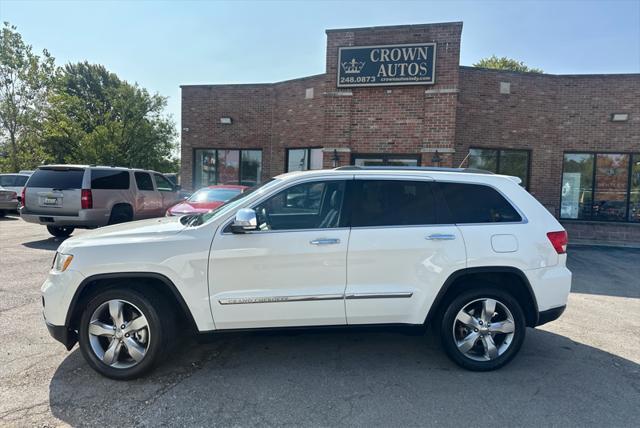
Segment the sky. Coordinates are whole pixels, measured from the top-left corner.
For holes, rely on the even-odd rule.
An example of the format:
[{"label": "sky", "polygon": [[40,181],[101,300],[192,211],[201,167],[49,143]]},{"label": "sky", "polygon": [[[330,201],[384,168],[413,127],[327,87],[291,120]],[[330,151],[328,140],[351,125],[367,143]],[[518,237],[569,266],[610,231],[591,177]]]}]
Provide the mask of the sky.
[{"label": "sky", "polygon": [[640,0],[571,1],[567,0],[527,1],[284,1],[225,2],[221,1],[30,1],[0,0],[0,19],[17,26],[24,39],[38,51],[46,48],[55,58],[58,65],[85,60],[102,64],[126,80],[169,97],[167,110],[180,126],[180,84],[253,83],[274,82],[325,72],[325,29],[463,21],[461,65],[471,65],[481,58],[493,55],[512,57],[553,74],[640,73]]}]

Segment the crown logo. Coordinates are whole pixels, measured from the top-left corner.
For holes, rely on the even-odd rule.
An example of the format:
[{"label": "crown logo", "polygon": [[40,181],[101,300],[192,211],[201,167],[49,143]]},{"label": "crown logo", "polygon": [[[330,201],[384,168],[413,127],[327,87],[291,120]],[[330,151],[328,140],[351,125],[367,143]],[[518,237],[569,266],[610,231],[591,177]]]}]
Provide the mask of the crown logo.
[{"label": "crown logo", "polygon": [[342,63],[342,67],[346,75],[347,74],[359,74],[363,68],[365,64],[365,62],[357,61],[354,57],[351,61],[345,62]]}]

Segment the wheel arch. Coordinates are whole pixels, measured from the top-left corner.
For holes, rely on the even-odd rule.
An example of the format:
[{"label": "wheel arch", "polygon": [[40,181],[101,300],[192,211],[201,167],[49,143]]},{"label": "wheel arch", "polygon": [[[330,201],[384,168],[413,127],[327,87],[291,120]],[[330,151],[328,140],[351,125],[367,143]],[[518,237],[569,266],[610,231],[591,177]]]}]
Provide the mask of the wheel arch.
[{"label": "wheel arch", "polygon": [[[538,324],[539,311],[536,298],[530,283],[524,272],[517,268],[508,266],[492,266],[490,267],[479,267],[465,268],[452,273],[443,284],[427,314],[424,323],[428,324],[439,317],[449,301],[460,291],[474,288],[489,284],[512,294],[521,306],[524,312],[527,326],[533,327]],[[468,286],[472,281],[480,284]]]},{"label": "wheel arch", "polygon": [[105,290],[132,281],[136,282],[136,289],[148,290],[153,289],[159,291],[169,302],[175,306],[178,313],[189,328],[194,332],[198,332],[197,325],[190,310],[182,296],[176,287],[170,279],[164,275],[158,273],[148,272],[124,272],[116,273],[98,274],[85,278],[79,286],[74,295],[69,306],[65,321],[66,328],[70,330],[76,330],[82,312],[81,309],[99,290]]}]

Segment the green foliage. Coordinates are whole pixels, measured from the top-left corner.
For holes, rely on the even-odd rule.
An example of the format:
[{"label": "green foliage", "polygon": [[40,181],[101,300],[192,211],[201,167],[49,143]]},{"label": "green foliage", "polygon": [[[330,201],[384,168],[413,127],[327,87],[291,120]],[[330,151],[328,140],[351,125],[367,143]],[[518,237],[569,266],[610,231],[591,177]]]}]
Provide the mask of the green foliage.
[{"label": "green foliage", "polygon": [[15,171],[32,168],[48,160],[48,156],[39,145],[42,120],[45,114],[47,95],[55,67],[53,58],[45,49],[41,56],[34,54],[30,45],[25,44],[16,27],[5,22],[0,35],[0,171]]},{"label": "green foliage", "polygon": [[113,165],[153,169],[164,172],[178,172],[180,162],[173,157],[177,133],[172,119],[163,114],[166,104],[166,98],[123,80],[103,66],[86,63],[68,64],[60,69],[55,67],[54,60],[46,50],[40,56],[33,54],[31,46],[25,43],[15,27],[5,22],[0,38],[0,171],[17,171],[21,169],[31,169],[43,163],[79,163]]},{"label": "green foliage", "polygon": [[482,59],[476,63],[473,64],[474,67],[483,68],[503,70],[512,71],[522,72],[543,73],[542,69],[530,67],[526,65],[521,61],[505,57],[498,57],[494,55],[490,56],[492,57]]},{"label": "green foliage", "polygon": [[172,173],[176,168],[176,162],[170,159],[175,146],[176,130],[172,120],[162,114],[166,104],[166,98],[156,94],[149,94],[147,90],[122,80],[102,66],[85,62],[65,65],[57,74],[50,99],[51,108],[45,126],[45,147],[57,163],[79,163],[113,165],[153,169]]}]

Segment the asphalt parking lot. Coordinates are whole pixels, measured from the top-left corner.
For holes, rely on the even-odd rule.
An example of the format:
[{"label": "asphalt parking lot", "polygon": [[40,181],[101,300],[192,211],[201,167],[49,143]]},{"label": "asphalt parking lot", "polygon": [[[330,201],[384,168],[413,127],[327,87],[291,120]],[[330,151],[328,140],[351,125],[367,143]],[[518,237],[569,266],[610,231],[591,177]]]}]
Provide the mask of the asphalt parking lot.
[{"label": "asphalt parking lot", "polygon": [[567,311],[561,319],[536,330],[529,329],[521,354],[507,367],[492,373],[471,373],[458,368],[445,357],[431,335],[421,336],[382,330],[225,334],[200,344],[188,339],[174,357],[146,378],[130,382],[109,381],[92,371],[84,362],[77,347],[69,353],[49,336],[42,319],[39,289],[60,241],[50,237],[44,227],[28,224],[15,217],[0,219],[0,426],[111,425],[170,425],[421,426],[429,425],[586,426],[636,426],[640,418],[640,250],[599,247],[569,247],[569,264],[574,273],[574,284]]}]

